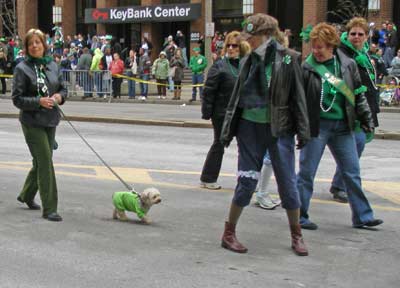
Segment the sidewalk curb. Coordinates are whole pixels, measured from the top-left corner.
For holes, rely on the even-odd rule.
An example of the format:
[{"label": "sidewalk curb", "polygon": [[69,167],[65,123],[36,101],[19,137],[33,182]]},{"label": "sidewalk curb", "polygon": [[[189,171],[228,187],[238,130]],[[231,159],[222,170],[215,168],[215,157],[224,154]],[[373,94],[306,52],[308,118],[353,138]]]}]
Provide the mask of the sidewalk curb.
[{"label": "sidewalk curb", "polygon": [[[171,98],[163,99],[157,99],[157,95],[149,95],[147,100],[145,101],[137,99],[130,99],[126,96],[122,96],[122,98],[112,98],[110,104],[114,103],[118,103],[141,104],[155,104],[176,105],[202,105],[199,99],[193,102],[189,102],[190,98],[186,99],[176,100],[172,100]],[[94,98],[92,97],[84,99],[81,97],[71,96],[67,98],[67,102],[90,102],[107,103],[109,102],[109,98],[104,99],[99,97]],[[11,100],[11,96],[0,96],[0,99]]]},{"label": "sidewalk curb", "polygon": [[[138,125],[153,126],[178,127],[185,128],[212,128],[212,124],[208,123],[192,121],[161,120],[137,119],[116,118],[104,117],[94,117],[80,116],[68,115],[68,121],[87,122],[109,123],[118,124]],[[400,140],[400,133],[393,131],[377,130],[373,139],[392,140]],[[19,115],[15,113],[0,113],[0,118],[18,118]],[[62,121],[66,121],[63,118]]]},{"label": "sidewalk curb", "polygon": [[[67,118],[69,121],[86,122],[111,123],[116,124],[143,125],[148,126],[163,126],[170,127],[193,128],[212,128],[212,123],[207,123],[192,121],[161,120],[137,119],[116,118],[104,117],[94,117],[80,116],[68,115]],[[17,118],[20,116],[15,113],[0,113],[0,118]],[[63,117],[61,121],[66,121]]]}]

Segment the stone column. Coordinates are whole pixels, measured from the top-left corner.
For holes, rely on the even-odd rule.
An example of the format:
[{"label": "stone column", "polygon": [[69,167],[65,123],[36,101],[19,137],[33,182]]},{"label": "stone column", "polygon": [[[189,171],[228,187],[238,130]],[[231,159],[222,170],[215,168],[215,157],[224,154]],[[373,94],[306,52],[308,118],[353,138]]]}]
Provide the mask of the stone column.
[{"label": "stone column", "polygon": [[254,1],[254,13],[267,13],[268,9],[269,0],[264,0],[266,1]]},{"label": "stone column", "polygon": [[37,28],[38,26],[38,0],[32,0],[28,1],[24,0],[18,0],[17,4],[17,8],[18,30],[18,34],[23,38],[28,30],[32,28]]},{"label": "stone column", "polygon": [[62,22],[63,34],[66,35],[75,35],[76,33],[76,1],[66,0],[55,0],[55,6],[56,6],[62,7]]},{"label": "stone column", "polygon": [[[309,24],[313,25],[314,26],[319,23],[325,21],[326,21],[326,17],[328,6],[328,0],[304,0],[303,17],[303,28],[304,28]],[[307,56],[310,52],[311,48],[309,43],[305,43],[303,42],[302,54],[303,58]]]}]

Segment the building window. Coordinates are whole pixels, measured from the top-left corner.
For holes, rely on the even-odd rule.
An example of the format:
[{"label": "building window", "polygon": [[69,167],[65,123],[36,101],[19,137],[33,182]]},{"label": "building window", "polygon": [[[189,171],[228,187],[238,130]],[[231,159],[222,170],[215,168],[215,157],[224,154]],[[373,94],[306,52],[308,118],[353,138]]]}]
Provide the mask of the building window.
[{"label": "building window", "polygon": [[380,0],[369,0],[368,3],[368,9],[371,10],[380,10]]},{"label": "building window", "polygon": [[242,15],[243,0],[219,0],[217,1],[212,1],[213,5],[213,16],[216,17],[225,17],[223,18],[230,17],[241,17]]},{"label": "building window", "polygon": [[61,23],[62,21],[62,8],[58,6],[53,6],[53,24]]},{"label": "building window", "polygon": [[254,12],[254,0],[243,0],[243,13],[244,15],[249,14],[253,14]]}]

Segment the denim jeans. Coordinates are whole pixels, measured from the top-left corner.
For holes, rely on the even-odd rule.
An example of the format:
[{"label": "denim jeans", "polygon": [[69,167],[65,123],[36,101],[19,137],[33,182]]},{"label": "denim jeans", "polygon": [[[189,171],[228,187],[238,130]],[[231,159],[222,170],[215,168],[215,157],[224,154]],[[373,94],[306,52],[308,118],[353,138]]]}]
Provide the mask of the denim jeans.
[{"label": "denim jeans", "polygon": [[169,91],[172,91],[170,92],[174,91],[174,81],[172,76],[169,76],[168,79],[168,85],[169,85],[168,87]]},{"label": "denim jeans", "polygon": [[[332,181],[331,187],[334,189],[343,191],[347,191],[345,184],[343,180],[342,174],[340,170],[337,165],[336,169],[335,174]],[[360,158],[365,147],[366,138],[366,134],[363,131],[359,131],[361,132],[354,133],[354,135],[356,143],[358,158]]]},{"label": "denim jeans", "polygon": [[[204,75],[202,74],[192,74],[192,84],[194,85],[199,84],[203,84],[204,79]],[[195,100],[196,100],[197,88],[199,88],[200,98],[201,98],[203,90],[203,86],[199,86],[201,87],[193,87],[192,90],[192,99]]]},{"label": "denim jeans", "polygon": [[[286,180],[290,182],[290,187],[295,187],[297,191],[296,183],[295,160],[295,153],[294,149],[295,145],[294,136],[289,135],[278,138],[278,150],[282,158],[282,159],[286,159],[287,163],[287,175],[288,175]],[[288,203],[300,203],[300,198],[298,192],[294,193],[287,194],[285,202]],[[263,161],[263,165],[272,166],[271,158],[268,149],[264,156]],[[267,191],[259,189],[256,193],[257,196],[262,198],[267,196],[269,194]]]},{"label": "denim jeans", "polygon": [[238,164],[238,180],[233,201],[235,205],[243,207],[249,204],[253,193],[255,190],[263,163],[263,159],[266,151],[268,149],[270,156],[283,208],[291,210],[300,208],[300,200],[296,185],[294,142],[294,138],[290,136],[279,138],[283,145],[278,145],[278,139],[272,136],[269,124],[262,124],[240,119],[237,132],[237,139],[239,151]]},{"label": "denim jeans", "polygon": [[100,71],[95,71],[94,74],[94,80],[96,88],[97,94],[98,96],[102,96],[103,94],[103,85],[102,74],[104,74]]},{"label": "denim jeans", "polygon": [[[136,82],[132,80],[128,80],[128,97],[131,98],[135,98],[136,95],[135,90]],[[135,75],[130,71],[127,73],[128,77],[134,77]]]},{"label": "denim jeans", "polygon": [[[148,91],[148,85],[149,84],[145,83],[140,82],[140,85],[141,95],[146,97],[147,99]],[[149,76],[151,75],[147,74],[141,74],[140,77],[142,80],[147,81],[149,80]]]},{"label": "denim jeans", "polygon": [[184,61],[185,68],[189,66],[188,65],[187,50],[186,47],[182,47],[184,48],[181,48],[182,52],[182,54]]},{"label": "denim jeans", "polygon": [[297,185],[302,205],[300,211],[300,223],[305,224],[310,223],[308,212],[312,195],[315,175],[326,145],[328,146],[335,160],[337,165],[342,172],[343,179],[348,189],[348,196],[350,205],[352,212],[352,221],[353,225],[359,225],[374,219],[372,209],[362,189],[361,182],[358,156],[354,137],[345,121],[341,120],[330,120],[320,119],[320,127],[319,136],[312,138],[300,152],[300,169],[297,178]]},{"label": "denim jeans", "polygon": [[92,96],[93,88],[93,81],[92,77],[88,72],[84,71],[83,71],[81,72],[80,73],[80,81],[82,86],[83,84],[84,92],[84,96],[86,97],[90,97]]}]

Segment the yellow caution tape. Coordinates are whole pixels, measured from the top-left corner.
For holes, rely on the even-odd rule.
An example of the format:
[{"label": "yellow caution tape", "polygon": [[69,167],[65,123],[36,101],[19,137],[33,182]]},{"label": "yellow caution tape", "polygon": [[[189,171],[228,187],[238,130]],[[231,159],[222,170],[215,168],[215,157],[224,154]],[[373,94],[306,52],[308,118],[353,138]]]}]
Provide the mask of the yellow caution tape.
[{"label": "yellow caution tape", "polygon": [[13,75],[9,74],[0,74],[0,78],[13,78]]},{"label": "yellow caution tape", "polygon": [[379,87],[391,89],[400,88],[400,85],[396,85],[380,84],[375,85]]},{"label": "yellow caution tape", "polygon": [[[159,83],[152,81],[148,81],[140,79],[141,78],[129,77],[124,75],[118,74],[112,75],[114,77],[123,78],[129,80],[135,81],[136,82],[148,84],[161,86],[165,86],[169,87],[171,85],[167,84]],[[186,85],[175,85],[173,86],[180,87],[201,87],[205,85],[203,84],[188,84]]]},{"label": "yellow caution tape", "polygon": [[[135,81],[136,82],[148,84],[161,86],[165,86],[169,87],[171,85],[167,84],[159,83],[153,81],[149,81],[143,80],[139,78],[124,76],[126,75],[117,74],[112,76],[114,77],[123,78],[129,80]],[[175,85],[174,83],[174,87],[201,87],[205,85],[203,84],[199,84]],[[0,78],[13,78],[13,75],[7,74],[0,74]]]}]

